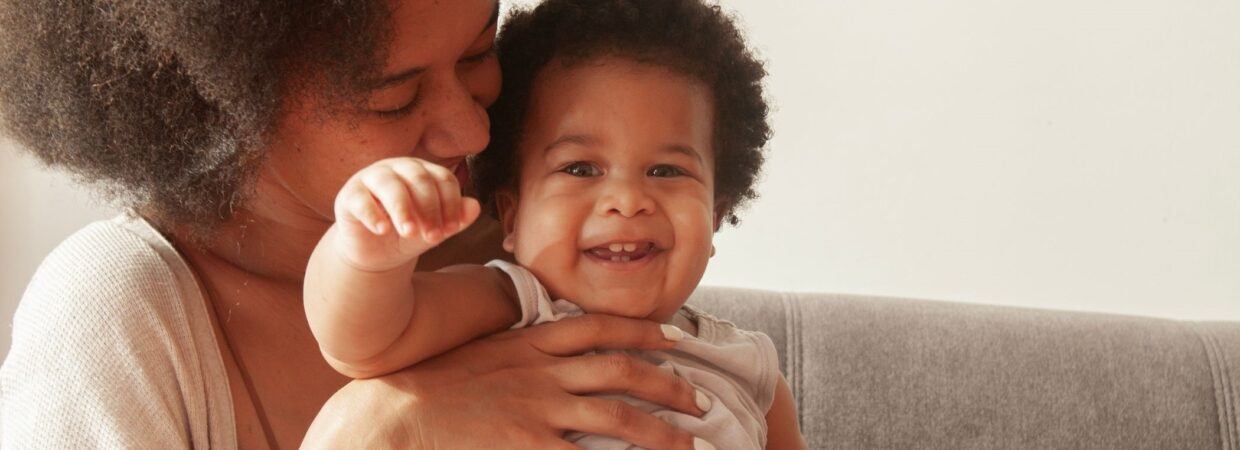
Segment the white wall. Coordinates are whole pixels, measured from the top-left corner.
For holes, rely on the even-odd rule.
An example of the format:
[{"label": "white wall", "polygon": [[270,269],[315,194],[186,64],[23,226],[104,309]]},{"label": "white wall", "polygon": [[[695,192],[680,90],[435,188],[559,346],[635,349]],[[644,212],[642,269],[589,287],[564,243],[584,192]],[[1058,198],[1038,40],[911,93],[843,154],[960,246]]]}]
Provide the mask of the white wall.
[{"label": "white wall", "polygon": [[[744,213],[741,227],[722,231],[704,283],[772,289],[864,293],[1195,319],[1240,320],[1240,82],[1240,3],[1226,0],[1021,1],[943,0],[932,2],[731,0],[722,3],[739,14],[752,42],[769,62],[775,131],[760,200]],[[29,159],[0,149],[1,256],[0,313],[4,323],[38,261],[56,242],[87,221],[108,215],[103,209],[85,207],[84,195],[61,185],[63,178],[36,171]]]},{"label": "white wall", "polygon": [[1240,319],[1240,57],[1240,2],[1221,0],[1182,2],[1167,0],[1079,0],[804,1],[740,0],[723,2],[742,16],[753,42],[769,60],[771,93],[778,107],[762,199],[749,211],[741,228],[719,234],[719,253],[707,274],[706,283],[783,289],[840,291],[1201,319]]}]

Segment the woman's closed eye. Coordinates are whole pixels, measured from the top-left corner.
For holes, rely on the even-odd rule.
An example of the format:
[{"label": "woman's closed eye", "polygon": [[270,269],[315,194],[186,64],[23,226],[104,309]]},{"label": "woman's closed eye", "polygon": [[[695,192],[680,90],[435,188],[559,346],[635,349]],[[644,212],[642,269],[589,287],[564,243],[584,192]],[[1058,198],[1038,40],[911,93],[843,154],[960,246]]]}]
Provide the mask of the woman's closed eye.
[{"label": "woman's closed eye", "polygon": [[[405,116],[417,107],[420,94],[420,89],[410,100],[403,105],[394,109],[374,110],[373,112],[380,117],[386,119],[395,119]],[[466,66],[478,63],[486,60],[496,55],[494,44],[482,51],[465,57],[459,60],[458,63]]]},{"label": "woman's closed eye", "polygon": [[403,85],[390,88],[383,92],[377,93],[371,101],[369,112],[383,119],[396,119],[411,113],[418,105],[422,95],[422,88],[416,80],[409,80]]},{"label": "woman's closed eye", "polygon": [[372,111],[380,117],[386,119],[393,119],[403,117],[413,110],[417,105],[418,101],[418,97],[416,96],[404,105],[398,108],[389,110],[380,110]]}]

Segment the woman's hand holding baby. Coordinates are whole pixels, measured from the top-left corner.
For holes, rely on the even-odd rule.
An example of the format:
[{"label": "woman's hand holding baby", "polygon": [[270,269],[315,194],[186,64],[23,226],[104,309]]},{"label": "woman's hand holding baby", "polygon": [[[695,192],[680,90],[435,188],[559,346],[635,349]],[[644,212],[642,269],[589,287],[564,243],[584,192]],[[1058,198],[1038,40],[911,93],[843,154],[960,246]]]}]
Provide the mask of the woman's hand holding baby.
[{"label": "woman's hand holding baby", "polygon": [[712,405],[699,403],[697,390],[684,379],[638,358],[580,356],[583,352],[603,350],[668,350],[680,336],[651,321],[613,316],[589,314],[533,327],[507,331],[467,343],[413,367],[378,378],[353,381],[344,387],[323,406],[303,441],[303,448],[400,448],[577,449],[562,438],[568,431],[582,431],[616,437],[645,448],[686,450],[695,448],[693,435],[620,400],[591,397],[586,395],[622,392],[699,417]]},{"label": "woman's hand holding baby", "polygon": [[462,195],[458,180],[449,169],[417,158],[402,157],[381,160],[358,172],[348,180],[336,198],[335,208],[338,230],[334,247],[344,260],[358,269],[377,272],[390,270],[416,261],[417,257],[472,224],[479,216],[480,206],[477,200]]}]

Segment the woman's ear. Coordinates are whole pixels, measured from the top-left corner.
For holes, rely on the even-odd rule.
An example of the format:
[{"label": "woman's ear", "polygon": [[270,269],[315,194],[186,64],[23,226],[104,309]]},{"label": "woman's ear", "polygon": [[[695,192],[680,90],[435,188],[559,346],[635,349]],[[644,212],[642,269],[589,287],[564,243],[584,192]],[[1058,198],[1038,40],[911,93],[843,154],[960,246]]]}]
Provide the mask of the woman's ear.
[{"label": "woman's ear", "polygon": [[495,195],[495,204],[502,227],[504,236],[502,243],[503,250],[513,254],[515,250],[515,217],[518,200],[516,194],[507,190],[500,190]]}]

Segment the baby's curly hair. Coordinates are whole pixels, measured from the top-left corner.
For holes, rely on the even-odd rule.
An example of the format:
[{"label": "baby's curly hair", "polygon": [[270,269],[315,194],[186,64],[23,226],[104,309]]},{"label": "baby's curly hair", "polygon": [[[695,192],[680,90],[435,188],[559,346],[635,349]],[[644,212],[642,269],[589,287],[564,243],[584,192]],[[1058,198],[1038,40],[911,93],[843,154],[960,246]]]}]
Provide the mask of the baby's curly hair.
[{"label": "baby's curly hair", "polygon": [[199,234],[226,220],[247,196],[253,175],[264,156],[263,135],[271,129],[289,93],[312,87],[327,99],[344,100],[376,74],[390,28],[386,1],[291,0],[244,0],[223,2],[204,0],[12,0],[0,2],[0,131],[50,166],[67,170],[78,179],[96,187],[120,206],[138,210],[164,229],[183,224]]},{"label": "baby's curly hair", "polygon": [[726,201],[724,219],[735,226],[739,220],[735,212],[757,196],[754,185],[764,160],[763,149],[771,134],[767,118],[768,106],[763,94],[764,64],[746,47],[742,33],[718,6],[705,4],[698,0],[548,0],[533,9],[510,13],[496,44],[504,74],[504,88],[497,102],[490,108],[492,137],[488,149],[471,160],[476,190],[492,215],[496,214],[493,199],[498,190],[515,188],[519,171],[517,149],[533,83],[540,71],[554,59],[568,66],[610,56],[662,67],[703,82],[714,95],[715,196]]}]

